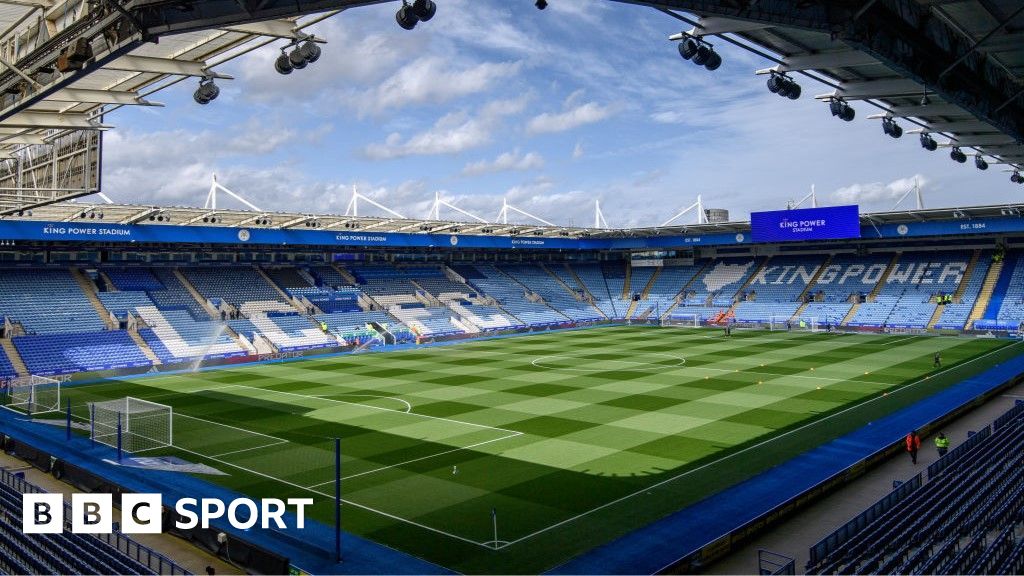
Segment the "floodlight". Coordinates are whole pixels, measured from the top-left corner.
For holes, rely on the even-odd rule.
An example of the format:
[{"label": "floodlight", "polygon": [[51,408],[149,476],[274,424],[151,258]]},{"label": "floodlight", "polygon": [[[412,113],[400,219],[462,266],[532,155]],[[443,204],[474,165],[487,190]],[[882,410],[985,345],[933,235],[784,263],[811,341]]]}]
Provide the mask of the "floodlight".
[{"label": "floodlight", "polygon": [[1011,175],[1010,180],[1014,183],[1020,184],[1024,184],[1024,177],[1018,171],[1014,171]]},{"label": "floodlight", "polygon": [[427,22],[436,14],[436,3],[432,0],[414,0],[412,7],[413,12],[421,22]]},{"label": "floodlight", "polygon": [[535,4],[536,8],[540,10],[544,10],[548,5],[547,1],[545,0],[536,0]]},{"label": "floodlight", "polygon": [[927,133],[922,133],[920,136],[920,143],[923,148],[929,151],[935,151],[938,146],[937,142]]},{"label": "floodlight", "polygon": [[953,147],[950,153],[950,158],[959,163],[965,163],[967,158],[965,154],[961,150],[959,147]]},{"label": "floodlight", "polygon": [[982,170],[987,170],[989,166],[987,162],[983,158],[979,153],[975,157],[975,165],[977,169]]},{"label": "floodlight", "polygon": [[412,7],[403,0],[403,4],[396,13],[396,21],[400,27],[406,30],[413,30],[419,21],[419,19]]},{"label": "floodlight", "polygon": [[696,39],[692,37],[686,37],[678,46],[679,54],[683,59],[688,60],[692,59],[700,46],[700,42]]},{"label": "floodlight", "polygon": [[294,69],[302,69],[306,67],[307,61],[300,48],[295,48],[288,54],[288,58],[290,63]]},{"label": "floodlight", "polygon": [[832,115],[838,117],[843,120],[848,122],[853,120],[855,117],[855,110],[843,100],[839,98],[831,98],[829,101],[830,110]]},{"label": "floodlight", "polygon": [[275,70],[279,73],[283,75],[288,75],[293,71],[293,67],[291,63],[287,54],[286,55],[282,50],[282,54],[275,60]]},{"label": "floodlight", "polygon": [[707,70],[712,71],[717,70],[721,66],[722,62],[721,56],[716,52],[712,50],[708,60],[704,65]]},{"label": "floodlight", "polygon": [[883,132],[893,138],[899,138],[902,136],[903,132],[902,128],[890,117],[885,117],[882,121]]},{"label": "floodlight", "polygon": [[321,55],[321,49],[316,42],[311,39],[308,39],[298,48],[307,63],[313,63],[317,61]]},{"label": "floodlight", "polygon": [[205,105],[218,97],[220,91],[218,86],[214,83],[213,78],[207,77],[200,80],[199,86],[194,93],[194,100],[201,105]]}]

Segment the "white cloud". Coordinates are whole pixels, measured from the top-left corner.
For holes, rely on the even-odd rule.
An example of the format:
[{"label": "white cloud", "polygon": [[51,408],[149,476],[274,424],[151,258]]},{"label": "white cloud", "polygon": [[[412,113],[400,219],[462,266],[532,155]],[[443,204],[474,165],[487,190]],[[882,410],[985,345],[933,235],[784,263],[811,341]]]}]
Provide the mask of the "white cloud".
[{"label": "white cloud", "polygon": [[[910,177],[900,178],[887,183],[878,182],[864,183],[857,183],[837,189],[831,196],[835,201],[842,203],[874,204],[878,205],[889,203],[889,206],[917,185],[923,190],[929,181],[923,176],[919,174]],[[909,207],[913,203],[905,205]]]},{"label": "white cloud", "polygon": [[392,159],[410,156],[424,156],[454,154],[482,146],[491,142],[494,131],[498,129],[504,117],[520,113],[525,107],[529,96],[524,96],[514,100],[501,100],[493,101],[483,106],[476,115],[471,115],[463,111],[450,113],[442,117],[429,129],[405,139],[397,132],[391,133],[383,143],[370,144],[363,149],[363,154],[368,158],[376,160]]},{"label": "white cloud", "polygon": [[579,159],[583,157],[585,152],[581,142],[577,142],[574,147],[571,155],[574,160]]},{"label": "white cloud", "polygon": [[517,75],[521,66],[518,62],[483,63],[461,68],[453,68],[451,60],[440,56],[427,56],[405,63],[391,76],[378,85],[355,96],[354,103],[361,113],[379,114],[385,111],[414,104],[431,103],[444,103],[457,98],[490,90],[498,82]]},{"label": "white cloud", "polygon": [[611,116],[613,112],[611,107],[601,105],[595,102],[576,103],[582,98],[581,91],[576,91],[567,98],[565,104],[565,110],[559,113],[543,113],[532,118],[527,124],[526,129],[527,133],[535,135],[537,134],[563,132],[585,125],[599,122]]},{"label": "white cloud", "polygon": [[543,168],[544,160],[542,156],[534,151],[521,155],[519,149],[501,154],[492,161],[483,160],[467,164],[461,174],[471,176],[509,171],[526,171]]}]

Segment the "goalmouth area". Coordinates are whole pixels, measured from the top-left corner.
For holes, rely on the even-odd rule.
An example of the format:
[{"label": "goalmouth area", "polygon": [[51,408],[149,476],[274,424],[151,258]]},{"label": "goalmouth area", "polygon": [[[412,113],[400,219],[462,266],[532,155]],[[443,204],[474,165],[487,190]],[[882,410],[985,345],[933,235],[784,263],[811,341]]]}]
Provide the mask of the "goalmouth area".
[{"label": "goalmouth area", "polygon": [[[173,446],[143,450],[141,455],[171,455],[218,469],[226,475],[201,478],[255,497],[315,497],[313,517],[329,525],[333,521],[334,437],[341,437],[343,529],[462,573],[543,572],[573,558],[962,381],[1024,351],[1022,344],[993,339],[735,330],[728,339],[720,329],[614,326],[367,354],[350,355],[68,386],[61,391],[77,419],[88,422],[90,404],[128,396],[173,407]],[[932,365],[935,352],[941,353],[942,367]]]}]

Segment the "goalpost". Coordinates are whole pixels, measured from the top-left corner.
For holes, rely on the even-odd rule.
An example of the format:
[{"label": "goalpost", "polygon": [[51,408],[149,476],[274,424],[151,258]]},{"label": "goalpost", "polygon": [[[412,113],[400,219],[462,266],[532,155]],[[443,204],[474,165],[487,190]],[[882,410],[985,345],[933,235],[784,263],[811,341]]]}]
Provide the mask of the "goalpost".
[{"label": "goalpost", "polygon": [[36,414],[60,411],[60,381],[52,378],[34,375],[15,378],[7,382],[7,406],[31,414]]},{"label": "goalpost", "polygon": [[173,410],[171,406],[129,397],[121,399],[90,403],[91,438],[97,442],[116,448],[120,446],[124,452],[132,453],[173,446]]},{"label": "goalpost", "polygon": [[793,328],[798,330],[814,332],[819,332],[821,331],[817,317],[802,317],[792,323]]},{"label": "goalpost", "polygon": [[674,313],[661,321],[661,326],[679,326],[695,328],[700,327],[700,317],[698,314],[686,313]]},{"label": "goalpost", "polygon": [[769,320],[769,327],[771,331],[784,331],[789,330],[795,327],[799,324],[799,321],[793,321],[791,316],[780,316],[772,315]]}]

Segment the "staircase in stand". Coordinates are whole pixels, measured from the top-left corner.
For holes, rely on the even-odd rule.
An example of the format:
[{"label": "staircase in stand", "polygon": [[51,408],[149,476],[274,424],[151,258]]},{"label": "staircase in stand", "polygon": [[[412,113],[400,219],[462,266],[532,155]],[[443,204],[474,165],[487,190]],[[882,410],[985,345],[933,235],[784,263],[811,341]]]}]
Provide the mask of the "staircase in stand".
[{"label": "staircase in stand", "polygon": [[852,306],[850,310],[844,317],[840,323],[841,326],[845,326],[854,318],[861,303],[856,301]]},{"label": "staircase in stand", "polygon": [[10,339],[0,339],[0,347],[2,347],[11,363],[17,375],[21,376],[25,376],[29,374],[28,369],[13,343]]},{"label": "staircase in stand", "polygon": [[937,304],[936,308],[927,325],[927,329],[930,330],[934,329],[934,327],[939,321],[945,309],[945,304]]},{"label": "staircase in stand", "polygon": [[623,285],[623,289],[621,297],[623,299],[629,299],[631,296],[631,273],[632,267],[631,263],[627,261],[624,265],[625,267],[625,277]]},{"label": "staircase in stand", "polygon": [[868,301],[873,301],[884,288],[890,275],[895,267],[900,257],[900,253],[895,253],[889,263],[889,264],[876,285],[868,296]]},{"label": "staircase in stand", "polygon": [[158,365],[163,364],[159,358],[140,335],[139,335],[137,331],[131,330],[127,330],[129,335],[143,353],[154,365]]},{"label": "staircase in stand", "polygon": [[969,263],[956,290],[953,295],[953,300],[959,303],[968,286],[969,282],[972,277],[981,254],[981,250],[975,250]]},{"label": "staircase in stand", "polygon": [[260,266],[253,266],[257,272],[270,286],[274,288],[283,299],[297,311],[302,315],[307,315],[307,310],[302,306],[290,295],[275,282],[273,280]]},{"label": "staircase in stand", "polygon": [[97,293],[97,288],[94,282],[83,273],[80,269],[72,267],[69,271],[94,309],[99,317],[104,323],[107,329],[112,330],[118,328],[117,323],[112,319],[111,314],[103,305],[98,298]]},{"label": "staircase in stand", "polygon": [[708,267],[712,264],[713,260],[708,260],[684,285],[676,294],[676,301],[671,305],[660,315],[659,319],[662,320],[666,319],[673,310],[679,305],[680,301],[685,299],[685,293],[689,288],[704,272]]},{"label": "staircase in stand", "polygon": [[173,273],[179,282],[211,318],[220,318],[219,314],[209,303],[207,299],[198,292],[198,291],[182,272],[178,268],[174,268]]},{"label": "staircase in stand", "polygon": [[825,270],[830,264],[832,260],[832,255],[828,255],[823,263],[819,267],[797,299],[799,301],[805,302],[798,311],[799,314],[806,306],[805,298],[815,285],[818,280]]},{"label": "staircase in stand", "polygon": [[998,282],[1004,267],[1004,261],[1000,260],[992,263],[983,282],[981,290],[968,318],[965,328],[969,329],[972,328],[975,321],[980,319],[984,316],[992,297],[995,288]]}]

